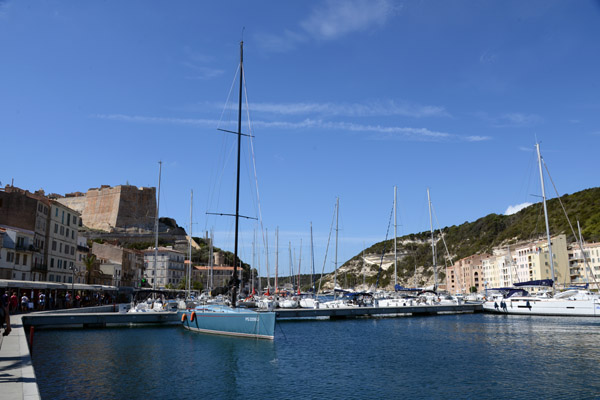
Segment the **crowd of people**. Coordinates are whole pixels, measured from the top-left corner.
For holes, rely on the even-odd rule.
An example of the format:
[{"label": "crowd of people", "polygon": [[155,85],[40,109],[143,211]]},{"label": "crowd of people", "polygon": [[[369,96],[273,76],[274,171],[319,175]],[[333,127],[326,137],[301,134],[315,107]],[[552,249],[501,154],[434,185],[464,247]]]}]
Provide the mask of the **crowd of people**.
[{"label": "crowd of people", "polygon": [[5,303],[9,314],[24,313],[35,311],[40,311],[71,308],[85,307],[101,305],[112,304],[113,298],[110,293],[105,293],[82,291],[76,291],[73,293],[67,290],[32,290],[14,291],[7,290],[2,294],[3,304]]}]

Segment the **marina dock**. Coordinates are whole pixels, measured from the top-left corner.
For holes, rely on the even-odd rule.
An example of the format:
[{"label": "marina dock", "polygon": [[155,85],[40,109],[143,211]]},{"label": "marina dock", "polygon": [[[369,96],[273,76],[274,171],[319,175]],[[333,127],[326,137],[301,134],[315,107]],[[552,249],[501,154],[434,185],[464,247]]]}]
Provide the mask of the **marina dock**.
[{"label": "marina dock", "polygon": [[461,305],[424,305],[393,307],[357,307],[335,308],[303,309],[304,308],[288,309],[275,309],[277,320],[296,319],[336,319],[370,317],[376,318],[410,316],[418,316],[448,314],[458,314],[480,312],[484,311],[481,304],[463,304]]}]

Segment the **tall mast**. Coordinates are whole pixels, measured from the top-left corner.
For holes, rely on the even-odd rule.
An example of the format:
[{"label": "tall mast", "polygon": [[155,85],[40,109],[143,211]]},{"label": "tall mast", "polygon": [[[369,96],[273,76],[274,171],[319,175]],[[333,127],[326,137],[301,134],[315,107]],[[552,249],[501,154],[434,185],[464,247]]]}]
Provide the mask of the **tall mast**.
[{"label": "tall mast", "polygon": [[153,282],[153,290],[156,290],[157,274],[157,268],[158,246],[158,241],[159,219],[160,197],[161,173],[162,165],[162,161],[159,161],[159,174],[158,183],[157,200],[157,204],[155,220],[155,236],[154,259],[154,269],[153,273],[154,277]]},{"label": "tall mast", "polygon": [[266,228],[265,231],[266,232],[265,237],[265,244],[266,250],[265,248],[266,259],[267,279],[267,295],[270,295],[270,279],[269,260],[269,253],[268,248],[269,250],[268,243],[268,228]]},{"label": "tall mast", "polygon": [[292,287],[292,293],[293,291],[294,284],[293,281],[294,276],[293,267],[293,263],[295,260],[295,250],[294,253],[294,258],[292,258],[292,252],[291,245],[291,241],[289,241],[289,264],[290,280],[289,280]]},{"label": "tall mast", "polygon": [[297,292],[299,296],[301,292],[300,287],[300,272],[301,268],[302,252],[302,239],[300,239],[300,250],[299,255],[298,274],[298,290]]},{"label": "tall mast", "polygon": [[397,282],[397,211],[396,213],[397,205],[397,188],[398,187],[394,186],[394,261],[394,289],[396,288]]},{"label": "tall mast", "polygon": [[254,295],[255,288],[254,283],[254,275],[253,270],[256,265],[256,255],[255,250],[256,234],[256,230],[255,228],[253,236],[252,249],[252,257],[251,278],[251,294]]},{"label": "tall mast", "polygon": [[279,292],[278,287],[278,240],[279,236],[278,232],[278,226],[276,229],[276,252],[275,271],[275,279],[274,283],[275,287],[275,294],[277,294]]},{"label": "tall mast", "polygon": [[193,222],[192,224],[193,219],[192,215],[193,209],[193,190],[191,190],[190,209],[190,230],[188,246],[188,262],[189,260],[186,279],[187,298],[191,297],[190,296],[191,288],[191,280],[192,258],[192,248]]},{"label": "tall mast", "polygon": [[312,273],[311,282],[313,290],[313,292],[315,288],[314,277],[314,256],[313,241],[313,237],[312,222],[310,223],[311,241],[311,275]]},{"label": "tall mast", "polygon": [[334,267],[335,265],[334,276],[334,301],[336,298],[336,294],[335,290],[337,285],[337,273],[338,263],[337,259],[338,253],[338,232],[339,210],[339,198],[340,197],[336,198],[336,236],[335,257],[335,262]]},{"label": "tall mast", "polygon": [[231,296],[231,303],[232,307],[236,308],[237,288],[238,282],[237,271],[239,228],[239,205],[240,183],[241,150],[241,135],[242,107],[243,85],[243,40],[240,43],[240,80],[238,106],[238,129],[237,134],[238,138],[237,159],[236,195],[235,227],[233,277],[233,282]]},{"label": "tall mast", "polygon": [[434,291],[437,291],[437,277],[436,254],[436,249],[434,239],[434,233],[432,219],[432,206],[431,204],[429,188],[427,188],[428,201],[429,207],[430,227],[431,231],[431,235],[432,257],[433,262],[434,282]]},{"label": "tall mast", "polygon": [[553,252],[552,254],[551,240],[548,217],[546,199],[545,188],[543,174],[540,149],[539,143],[536,143],[537,154],[538,156],[538,161],[542,192],[544,213],[545,217],[546,230],[548,246],[548,251],[550,260],[551,272],[551,278],[553,281],[553,288],[554,286],[555,276],[554,269]]},{"label": "tall mast", "polygon": [[212,291],[214,285],[214,281],[213,276],[214,278],[214,254],[213,249],[214,235],[214,231],[211,227],[210,239],[209,254],[209,294],[211,290]]}]

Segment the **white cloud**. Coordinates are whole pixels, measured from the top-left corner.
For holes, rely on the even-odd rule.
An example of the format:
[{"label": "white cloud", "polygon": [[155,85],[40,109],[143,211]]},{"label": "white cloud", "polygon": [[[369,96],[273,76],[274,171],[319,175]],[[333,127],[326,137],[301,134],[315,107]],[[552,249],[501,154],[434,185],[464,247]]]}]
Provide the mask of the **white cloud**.
[{"label": "white cloud", "polygon": [[285,30],[283,34],[277,34],[279,35],[260,33],[255,35],[256,42],[265,50],[273,52],[285,52],[294,49],[297,44],[305,42],[308,39],[303,35],[293,32],[289,30]]},{"label": "white cloud", "polygon": [[330,116],[348,116],[359,117],[382,116],[393,116],[398,115],[418,118],[423,117],[431,117],[450,116],[444,107],[436,106],[427,106],[410,104],[405,102],[397,103],[393,100],[362,103],[345,103],[341,104],[329,103],[264,103],[254,103],[249,106],[254,111],[285,115],[320,114],[324,114]]},{"label": "white cloud", "polygon": [[[302,129],[315,129],[371,133],[367,139],[374,140],[402,140],[425,141],[480,141],[487,140],[491,138],[478,136],[462,136],[445,132],[435,131],[425,128],[373,125],[339,121],[327,121],[307,118],[301,121],[268,121],[258,120],[252,121],[252,126],[269,129],[291,130]],[[217,127],[219,126],[219,121],[210,119],[199,119],[183,118],[136,116],[132,116],[121,114],[96,114],[91,117],[100,119],[133,123],[164,124]]]},{"label": "white cloud", "polygon": [[524,203],[519,204],[515,205],[512,205],[507,208],[504,214],[505,215],[510,215],[515,214],[521,210],[531,205],[532,205],[532,203],[526,202]]},{"label": "white cloud", "polygon": [[332,40],[353,32],[362,31],[372,27],[380,27],[384,25],[391,16],[397,12],[397,8],[389,0],[340,0],[336,1],[330,0],[323,5],[314,9],[309,17],[300,24],[301,26],[308,34],[317,39]]},{"label": "white cloud", "polygon": [[309,16],[300,22],[300,31],[286,30],[282,34],[261,33],[255,35],[256,42],[266,51],[283,52],[293,50],[298,44],[306,42],[311,38],[317,40],[334,40],[355,32],[363,31],[384,26],[391,17],[398,13],[401,7],[388,0],[329,0],[313,9]]},{"label": "white cloud", "polygon": [[472,136],[469,136],[465,137],[465,140],[471,142],[475,142],[491,140],[491,137],[487,136],[481,136],[476,135]]},{"label": "white cloud", "polygon": [[530,126],[538,124],[543,122],[543,118],[539,116],[534,114],[514,113],[509,113],[503,115],[496,119],[495,125],[499,127],[517,127]]},{"label": "white cloud", "polygon": [[117,121],[131,122],[136,123],[151,123],[168,124],[187,125],[210,126],[216,127],[220,121],[208,119],[196,119],[174,118],[157,117],[139,116],[131,116],[120,114],[97,114],[93,116],[94,118]]}]

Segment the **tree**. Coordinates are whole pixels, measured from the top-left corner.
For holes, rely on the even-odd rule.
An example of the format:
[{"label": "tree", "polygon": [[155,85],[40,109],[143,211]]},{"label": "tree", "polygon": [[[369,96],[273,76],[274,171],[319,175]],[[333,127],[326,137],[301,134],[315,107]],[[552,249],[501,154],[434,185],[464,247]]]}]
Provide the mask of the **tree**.
[{"label": "tree", "polygon": [[86,269],[86,283],[90,285],[91,278],[96,262],[96,254],[92,254],[87,256],[83,259]]}]

